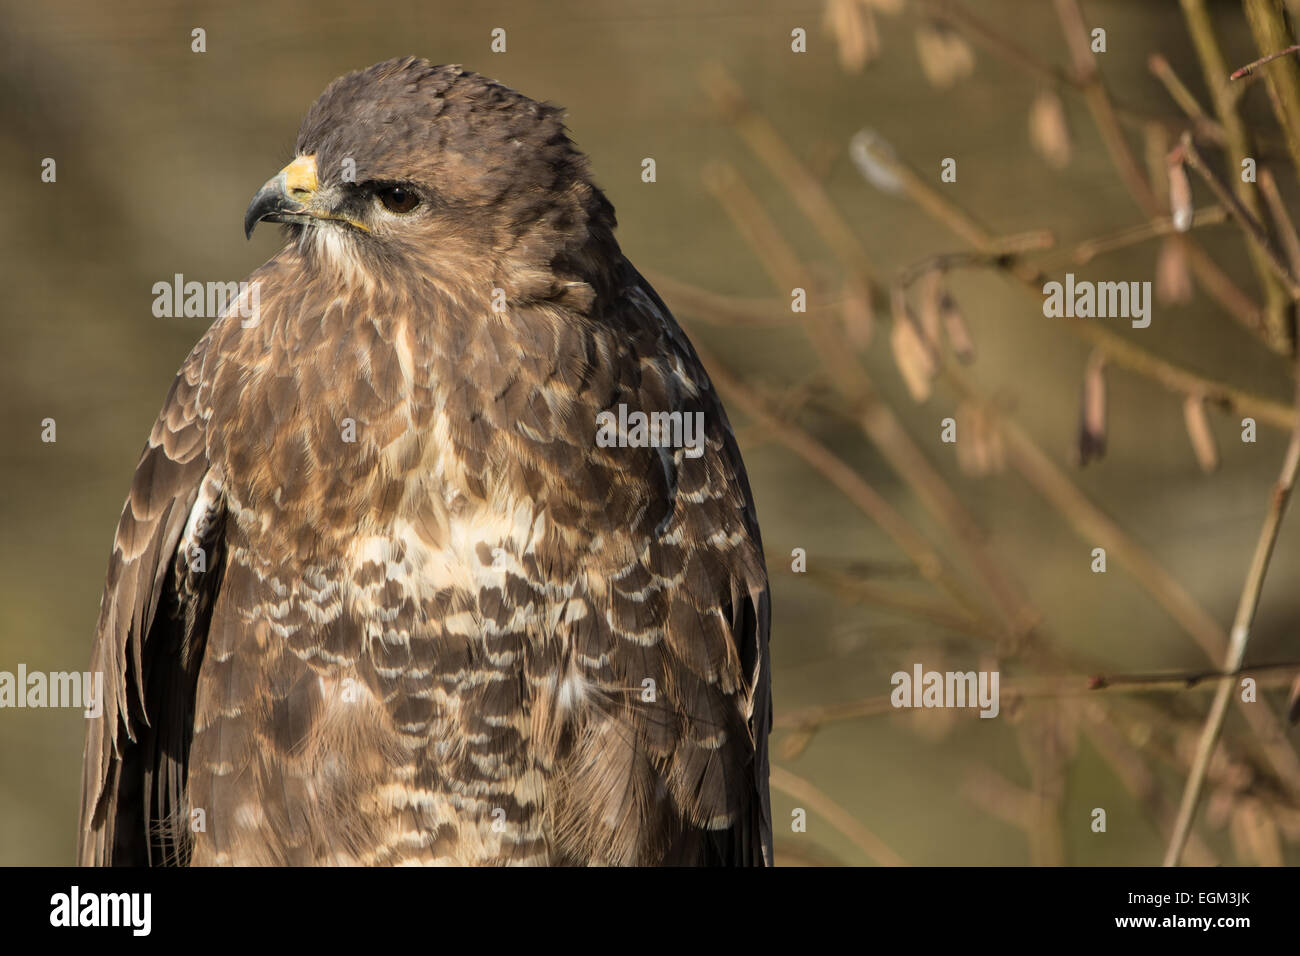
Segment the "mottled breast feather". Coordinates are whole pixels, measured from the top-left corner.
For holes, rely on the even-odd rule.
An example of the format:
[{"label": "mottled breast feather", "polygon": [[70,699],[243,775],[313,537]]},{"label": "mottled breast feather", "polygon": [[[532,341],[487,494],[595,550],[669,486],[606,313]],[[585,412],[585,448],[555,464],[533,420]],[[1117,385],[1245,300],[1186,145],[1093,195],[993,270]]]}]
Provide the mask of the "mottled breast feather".
[{"label": "mottled breast feather", "polygon": [[[351,109],[368,95],[415,127],[466,117],[440,134],[450,144],[472,135],[487,103],[514,124],[508,136],[541,139],[515,176],[542,180],[468,209],[464,245],[356,237],[331,227],[291,226],[286,248],[253,275],[262,300],[256,323],[233,312],[217,320],[183,366],[145,448],[116,534],[91,666],[105,672],[106,707],[87,735],[79,860],[93,864],[770,864],[767,741],[771,721],[768,587],[753,500],[731,427],[697,356],[666,306],[618,250],[611,209],[549,108],[459,69],[403,59],[336,81],[305,120],[298,150],[331,150]],[[616,409],[703,416],[703,451],[597,444],[598,415]],[[441,105],[403,113],[400,99],[432,95]]]}]

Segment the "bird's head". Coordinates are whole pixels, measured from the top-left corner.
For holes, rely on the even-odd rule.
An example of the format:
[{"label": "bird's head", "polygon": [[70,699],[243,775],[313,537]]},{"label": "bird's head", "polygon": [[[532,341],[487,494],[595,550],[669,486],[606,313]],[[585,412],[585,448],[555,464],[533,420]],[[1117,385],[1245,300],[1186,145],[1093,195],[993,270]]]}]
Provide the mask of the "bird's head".
[{"label": "bird's head", "polygon": [[286,223],[305,257],[365,270],[372,276],[394,269],[414,269],[436,278],[489,267],[492,271],[550,269],[560,274],[580,269],[591,244],[613,244],[614,214],[611,206],[590,180],[588,162],[567,137],[560,108],[539,102],[458,66],[437,66],[409,56],[337,78],[310,108],[299,131],[294,160],[261,188],[248,206],[244,223],[247,236],[263,221]]}]

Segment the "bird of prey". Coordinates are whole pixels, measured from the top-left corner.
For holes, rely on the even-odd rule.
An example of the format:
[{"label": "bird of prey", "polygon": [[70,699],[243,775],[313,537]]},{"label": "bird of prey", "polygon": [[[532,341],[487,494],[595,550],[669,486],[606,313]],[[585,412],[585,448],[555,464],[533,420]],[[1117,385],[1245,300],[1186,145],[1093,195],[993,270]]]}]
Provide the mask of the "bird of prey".
[{"label": "bird of prey", "polygon": [[[253,197],[244,224],[285,223],[286,245],[248,280],[256,315],[231,307],[210,327],[181,367],[141,456],[114,540],[91,665],[105,675],[103,716],[90,724],[84,762],[79,860],[85,864],[450,865],[763,865],[772,862],[767,749],[771,718],[768,585],[749,482],[721,403],[684,332],[614,240],[615,214],[565,130],[560,111],[470,71],[408,57],[336,78],[305,115],[291,162]],[[694,445],[679,434],[701,423]]]}]

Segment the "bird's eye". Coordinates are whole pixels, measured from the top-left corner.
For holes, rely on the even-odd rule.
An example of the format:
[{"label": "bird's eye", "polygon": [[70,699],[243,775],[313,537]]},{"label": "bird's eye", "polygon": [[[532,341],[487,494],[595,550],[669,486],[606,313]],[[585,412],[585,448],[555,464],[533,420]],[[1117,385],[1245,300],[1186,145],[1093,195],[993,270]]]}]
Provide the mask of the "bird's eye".
[{"label": "bird's eye", "polygon": [[384,207],[392,213],[401,214],[409,213],[419,205],[420,199],[413,191],[400,187],[387,187],[377,191],[376,195]]}]

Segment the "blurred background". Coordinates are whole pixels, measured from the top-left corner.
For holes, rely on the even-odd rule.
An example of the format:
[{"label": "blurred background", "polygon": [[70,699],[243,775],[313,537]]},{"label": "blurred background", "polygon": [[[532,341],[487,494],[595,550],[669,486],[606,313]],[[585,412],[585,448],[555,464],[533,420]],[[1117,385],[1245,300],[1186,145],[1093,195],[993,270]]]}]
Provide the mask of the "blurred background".
[{"label": "blurred background", "polygon": [[[251,194],[289,159],[301,114],[334,76],[406,52],[463,65],[568,109],[568,125],[618,212],[620,241],[704,352],[736,426],[758,506],[774,593],[773,810],[779,862],[794,864],[1157,864],[1163,854],[1216,682],[1088,687],[1089,677],[1199,671],[1218,667],[1287,443],[1292,403],[1290,304],[1202,178],[1191,177],[1198,218],[1187,243],[1169,238],[1166,155],[1191,128],[1208,166],[1231,185],[1243,126],[1288,209],[1295,209],[1296,171],[1263,80],[1247,80],[1225,124],[1185,15],[1206,14],[1214,44],[1231,69],[1261,55],[1241,3],[1107,0],[1046,0],[715,0],[503,2],[297,2],[254,4],[0,0],[0,288],[0,671],[85,669],[115,524],[140,450],[174,374],[207,322],[153,317],[155,281],[237,281],[277,250],[275,229],[244,242],[240,222]],[[1300,856],[1300,735],[1284,718],[1294,667],[1259,672],[1260,701],[1230,709],[1185,859],[1197,863],[1294,863]],[[0,864],[72,863],[84,722],[77,710],[0,710]],[[1298,659],[1300,528],[1284,521],[1246,655],[1254,663]],[[1045,319],[1037,275],[1160,283],[1149,329],[1115,319]],[[927,670],[999,670],[1001,714],[889,708],[890,675],[920,662]],[[1105,455],[1079,467],[1081,403],[1090,444],[1104,433]],[[1103,27],[1107,50],[1093,58],[1066,39]],[[1282,250],[1286,232],[1261,204],[1255,211]],[[1245,416],[1258,419],[1258,442],[1240,441]],[[794,287],[806,289],[808,312],[790,311]],[[44,418],[57,420],[57,443],[40,441]],[[41,182],[43,158],[57,160],[57,182]],[[957,422],[957,444],[941,442],[941,421]],[[490,52],[492,29],[506,30],[506,52]],[[954,306],[934,336],[943,289]],[[1092,572],[1095,547],[1107,548],[1107,572]],[[193,28],[206,30],[206,53],[191,52]],[[956,159],[956,182],[939,180],[944,158]],[[642,182],[644,157],[656,159],[656,182]],[[1165,81],[1148,58],[1164,55]]]}]

